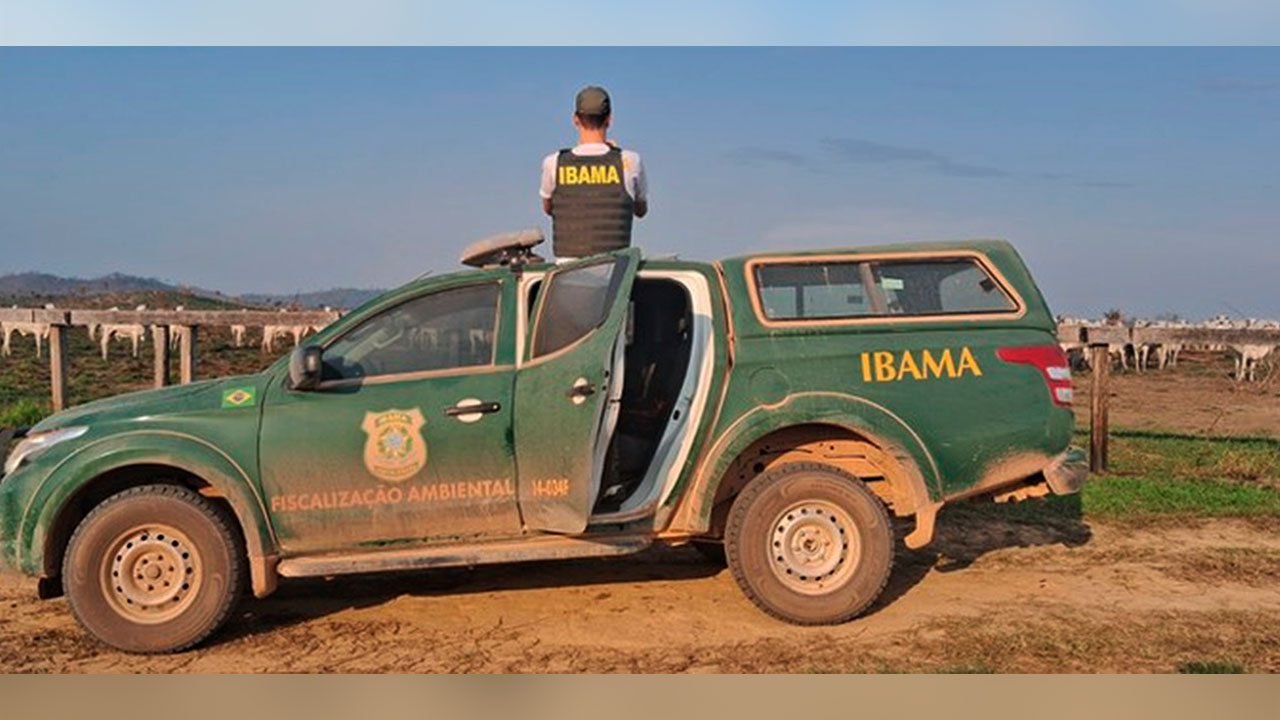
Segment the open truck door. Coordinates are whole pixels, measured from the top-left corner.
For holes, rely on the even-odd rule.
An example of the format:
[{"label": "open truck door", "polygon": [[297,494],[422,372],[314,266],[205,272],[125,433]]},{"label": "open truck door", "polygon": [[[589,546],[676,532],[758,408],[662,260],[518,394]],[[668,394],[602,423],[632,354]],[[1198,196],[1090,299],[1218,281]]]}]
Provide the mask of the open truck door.
[{"label": "open truck door", "polygon": [[516,419],[514,429],[517,463],[517,495],[524,526],[531,529],[573,534],[584,532],[599,488],[604,455],[610,437],[611,399],[619,395],[622,376],[618,364],[630,293],[640,259],[640,250],[632,248],[557,266],[545,279],[534,311],[525,362],[517,374],[515,393]]}]

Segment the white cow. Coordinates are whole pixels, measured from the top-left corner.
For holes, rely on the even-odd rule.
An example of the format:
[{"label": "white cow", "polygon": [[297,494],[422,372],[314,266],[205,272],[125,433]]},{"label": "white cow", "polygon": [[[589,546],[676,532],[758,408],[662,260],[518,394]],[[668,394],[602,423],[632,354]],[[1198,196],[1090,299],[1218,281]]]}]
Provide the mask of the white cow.
[{"label": "white cow", "polygon": [[[34,337],[36,344],[37,358],[43,358],[43,341],[49,338],[51,332],[50,325],[46,323],[28,322],[17,321],[0,323],[0,333],[3,333],[3,340],[1,352],[5,356],[11,356],[11,337],[14,333],[24,336]],[[47,303],[43,307],[50,310],[55,309],[55,304]],[[16,309],[17,305],[11,306]]]},{"label": "white cow", "polygon": [[275,339],[292,337],[295,346],[299,344],[302,338],[314,331],[313,327],[305,324],[299,325],[264,325],[263,330],[263,339],[261,345],[263,351],[272,353]]},{"label": "white cow", "polygon": [[146,333],[146,328],[141,324],[102,324],[99,329],[101,334],[100,341],[101,352],[103,360],[107,360],[112,339],[129,339],[132,343],[132,355],[138,358],[141,339]]},{"label": "white cow", "polygon": [[1157,365],[1157,369],[1165,369],[1171,367],[1176,367],[1179,354],[1183,348],[1183,343],[1164,343],[1156,347]]},{"label": "white cow", "polygon": [[[1128,341],[1119,341],[1117,342],[1109,342],[1107,345],[1108,354],[1113,362],[1117,361],[1122,371],[1128,369],[1128,357],[1131,345]],[[1092,321],[1087,324],[1087,327],[1101,327],[1112,326],[1115,324],[1104,321]]]},{"label": "white cow", "polygon": [[1123,371],[1128,369],[1128,359],[1130,344],[1124,342],[1108,343],[1108,353],[1111,358],[1118,359],[1121,370]]},{"label": "white cow", "polygon": [[[1134,344],[1135,364],[1138,371],[1142,371],[1150,366],[1150,359],[1154,353],[1157,369],[1163,369],[1176,363],[1176,358],[1183,346],[1179,343],[1173,343],[1167,342],[1138,342]],[[1159,320],[1136,320],[1133,328],[1163,328],[1184,327],[1185,324]]]},{"label": "white cow", "polygon": [[[1067,355],[1069,364],[1073,367],[1087,367],[1087,358],[1086,345],[1078,340],[1064,341],[1059,340],[1059,345],[1063,352]],[[1090,324],[1087,319],[1068,316],[1056,316],[1056,323],[1059,328],[1077,328]],[[1074,336],[1078,337],[1078,329]],[[1058,336],[1061,337],[1061,331]]]},{"label": "white cow", "polygon": [[[1157,368],[1164,369],[1177,366],[1177,362],[1179,355],[1184,348],[1184,343],[1180,341],[1171,341],[1166,343],[1162,343],[1157,349]],[[1184,329],[1191,327],[1191,325],[1183,321],[1175,321],[1164,324],[1168,327]]]},{"label": "white cow", "polygon": [[0,329],[3,333],[3,356],[11,356],[11,336],[15,333],[24,336],[33,336],[36,342],[37,358],[42,358],[42,351],[43,341],[49,337],[51,327],[46,323],[24,322],[5,322],[0,325]]},{"label": "white cow", "polygon": [[[1115,363],[1117,360],[1122,370],[1128,369],[1128,355],[1131,345],[1127,342],[1112,342],[1107,344],[1109,358]],[[1073,317],[1072,321],[1077,322],[1087,328],[1096,328],[1113,326],[1115,323],[1110,323],[1104,320],[1096,320],[1074,319]],[[1084,364],[1088,366],[1088,353],[1082,353],[1085,361]]]},{"label": "white cow", "polygon": [[1068,363],[1071,367],[1076,368],[1087,367],[1088,363],[1088,358],[1087,347],[1084,343],[1076,341],[1070,342],[1059,342],[1059,346],[1068,359]]},{"label": "white cow", "polygon": [[[1169,341],[1159,344],[1156,348],[1156,361],[1158,370],[1177,366],[1178,357],[1184,348],[1184,343],[1180,341]],[[1191,327],[1188,323],[1180,321],[1161,323],[1163,327],[1184,329]]]},{"label": "white cow", "polygon": [[1270,344],[1243,344],[1241,345],[1232,345],[1231,349],[1235,354],[1235,376],[1237,381],[1248,380],[1252,382],[1256,380],[1256,366],[1271,353],[1275,346]]},{"label": "white cow", "polygon": [[287,337],[288,333],[284,326],[274,325],[263,325],[263,335],[261,343],[261,348],[263,352],[272,352],[274,342],[277,337]]},{"label": "white cow", "polygon": [[230,331],[232,335],[234,347],[239,348],[243,346],[243,344],[246,332],[246,326],[242,324],[235,324],[230,326]]},{"label": "white cow", "polygon": [[[169,347],[171,352],[174,352],[180,349],[181,343],[181,338],[180,333],[174,330],[173,326],[170,326],[169,339]],[[175,306],[175,311],[180,312],[186,309],[181,305]]]},{"label": "white cow", "polygon": [[[97,327],[97,331],[101,334],[100,343],[102,357],[104,361],[108,359],[109,347],[113,338],[123,339],[127,338],[132,341],[132,355],[138,358],[141,340],[146,335],[146,327],[139,323],[126,324],[103,323]],[[146,310],[146,305],[137,305],[135,311],[141,312]],[[94,333],[91,328],[90,333],[91,339]],[[116,306],[110,310],[119,310]]]},{"label": "white cow", "polygon": [[[1068,358],[1073,367],[1090,367],[1090,359],[1086,344],[1076,341],[1060,342],[1059,345]],[[1104,327],[1110,325],[1105,321],[1066,316],[1057,316],[1057,322],[1059,326],[1078,326],[1088,328]],[[1118,361],[1122,368],[1127,369],[1127,350],[1129,346],[1127,343],[1109,343],[1108,348],[1109,356]]]},{"label": "white cow", "polygon": [[[96,340],[98,332],[102,328],[102,323],[87,323],[86,328],[90,341]],[[109,311],[117,311],[121,308],[117,306],[112,306],[106,310]]]}]

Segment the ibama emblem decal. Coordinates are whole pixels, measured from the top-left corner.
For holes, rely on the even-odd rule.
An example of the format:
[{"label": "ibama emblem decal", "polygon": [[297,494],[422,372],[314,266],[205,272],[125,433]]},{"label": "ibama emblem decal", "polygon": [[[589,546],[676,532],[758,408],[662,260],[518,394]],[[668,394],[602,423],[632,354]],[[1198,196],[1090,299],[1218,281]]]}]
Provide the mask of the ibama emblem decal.
[{"label": "ibama emblem decal", "polygon": [[407,410],[393,409],[378,413],[366,413],[361,427],[367,435],[364,451],[364,463],[370,474],[379,479],[389,482],[399,482],[414,476],[425,466],[427,458],[427,447],[420,431],[426,421],[418,408]]}]

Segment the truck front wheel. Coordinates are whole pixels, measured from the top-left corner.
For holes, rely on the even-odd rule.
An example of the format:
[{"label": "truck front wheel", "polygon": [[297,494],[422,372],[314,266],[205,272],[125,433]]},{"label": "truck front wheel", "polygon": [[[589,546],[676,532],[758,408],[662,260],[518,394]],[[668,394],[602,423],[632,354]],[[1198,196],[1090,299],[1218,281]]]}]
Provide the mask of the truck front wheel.
[{"label": "truck front wheel", "polygon": [[740,588],[762,610],[785,621],[805,625],[836,624],[850,620],[868,608],[882,592],[891,572],[894,544],[892,528],[884,505],[855,477],[839,469],[817,463],[795,463],[772,469],[751,482],[733,502],[725,534],[728,563]]},{"label": "truck front wheel", "polygon": [[146,485],[122,491],[96,506],[77,527],[68,545],[63,564],[63,585],[73,614],[85,629],[108,645],[131,652],[156,653],[181,651],[203,640],[226,620],[241,592],[244,573],[238,543],[225,514],[205,498],[186,488],[172,485]]}]

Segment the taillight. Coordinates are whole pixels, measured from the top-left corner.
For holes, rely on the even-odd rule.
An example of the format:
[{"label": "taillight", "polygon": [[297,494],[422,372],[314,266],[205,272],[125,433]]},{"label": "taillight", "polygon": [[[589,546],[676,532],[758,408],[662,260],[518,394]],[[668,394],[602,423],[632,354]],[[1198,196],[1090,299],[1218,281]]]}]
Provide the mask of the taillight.
[{"label": "taillight", "polygon": [[1073,398],[1072,381],[1068,359],[1061,347],[1055,344],[1034,346],[1002,348],[996,350],[997,357],[1006,362],[1013,364],[1026,364],[1034,366],[1039,370],[1049,389],[1051,399],[1057,405],[1070,408]]}]

